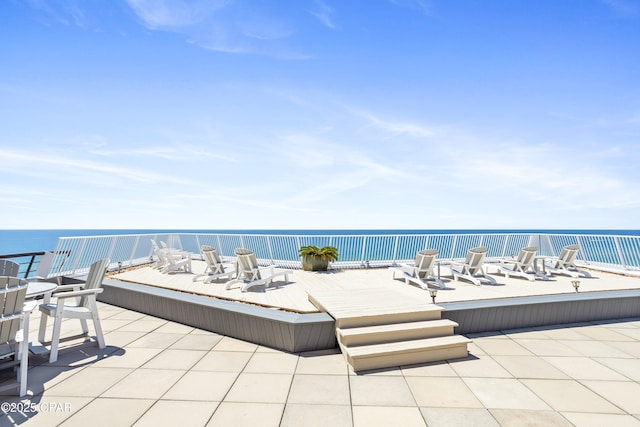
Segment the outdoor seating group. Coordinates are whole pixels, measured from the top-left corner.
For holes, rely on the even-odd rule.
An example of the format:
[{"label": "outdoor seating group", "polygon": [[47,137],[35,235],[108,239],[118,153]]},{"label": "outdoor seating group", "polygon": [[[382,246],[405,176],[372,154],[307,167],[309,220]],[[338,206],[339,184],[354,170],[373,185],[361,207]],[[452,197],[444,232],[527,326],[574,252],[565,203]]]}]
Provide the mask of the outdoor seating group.
[{"label": "outdoor seating group", "polygon": [[[580,269],[574,264],[580,248],[578,244],[564,246],[558,257],[543,257],[537,255],[538,247],[534,246],[523,247],[516,257],[503,258],[490,262],[486,261],[487,247],[476,247],[469,249],[463,261],[454,260],[443,262],[437,261],[438,249],[426,249],[417,252],[414,263],[402,263],[389,268],[393,273],[393,280],[399,273],[407,284],[414,284],[425,290],[431,287],[445,288],[445,284],[440,277],[440,268],[442,264],[447,264],[454,280],[465,280],[477,285],[485,283],[493,285],[497,284],[496,279],[488,274],[487,268],[492,268],[507,278],[514,277],[523,278],[533,282],[537,279],[549,280],[549,275],[565,275],[573,277],[591,277],[590,273]],[[434,274],[434,265],[438,265],[438,275]]]},{"label": "outdoor seating group", "polygon": [[164,241],[161,241],[162,249],[158,246],[155,240],[151,239],[152,249],[158,259],[155,265],[155,267],[163,273],[187,272],[191,272],[192,265],[191,260],[191,253],[189,252],[181,251],[169,248]]},{"label": "outdoor seating group", "polygon": [[259,266],[256,255],[253,251],[242,248],[236,248],[234,251],[236,258],[233,263],[224,263],[214,248],[210,246],[203,245],[202,250],[207,266],[204,273],[194,277],[193,282],[204,276],[204,283],[210,283],[215,280],[224,279],[228,279],[225,285],[225,289],[230,290],[235,283],[241,283],[240,290],[244,292],[253,287],[260,286],[264,286],[268,287],[277,277],[284,276],[285,281],[289,282],[289,275],[293,271],[280,269],[273,266],[269,266],[263,267]]},{"label": "outdoor seating group", "polygon": [[[60,282],[50,284],[33,282],[18,277],[19,265],[10,261],[0,260],[0,268],[4,275],[0,275],[0,370],[11,368],[15,370],[16,380],[0,386],[0,391],[16,389],[21,397],[27,393],[27,383],[29,344],[29,317],[37,306],[41,316],[38,336],[39,342],[44,343],[48,317],[54,318],[49,353],[49,363],[57,362],[63,318],[80,319],[83,337],[88,334],[87,320],[91,318],[96,334],[96,339],[100,349],[105,349],[105,344],[95,297],[103,291],[101,287],[110,259],[103,259],[93,263],[90,267],[85,283],[60,286]],[[41,301],[34,298],[39,294],[44,295]],[[35,290],[30,290],[32,286]]]}]

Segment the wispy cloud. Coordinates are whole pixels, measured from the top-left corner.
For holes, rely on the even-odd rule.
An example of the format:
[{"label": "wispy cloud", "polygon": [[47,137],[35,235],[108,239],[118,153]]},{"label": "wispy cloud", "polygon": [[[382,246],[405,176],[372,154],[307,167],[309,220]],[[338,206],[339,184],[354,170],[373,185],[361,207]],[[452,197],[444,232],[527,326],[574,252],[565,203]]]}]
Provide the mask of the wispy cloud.
[{"label": "wispy cloud", "polygon": [[383,119],[369,112],[354,110],[354,113],[365,119],[368,123],[368,125],[378,129],[392,134],[409,136],[416,138],[431,138],[438,134],[437,128],[425,126],[421,124],[400,120],[393,120]]},{"label": "wispy cloud", "polygon": [[143,25],[152,30],[174,32],[184,35],[188,42],[206,49],[227,53],[264,55],[287,60],[307,59],[310,55],[294,51],[285,41],[295,34],[298,23],[286,16],[281,16],[262,5],[254,4],[250,5],[230,0],[201,0],[197,1],[175,0],[125,0],[140,19]]},{"label": "wispy cloud", "polygon": [[27,4],[32,8],[42,13],[42,16],[49,20],[59,24],[82,27],[86,29],[88,26],[88,20],[83,8],[82,0],[64,0],[53,2],[50,0],[27,0]]},{"label": "wispy cloud", "polygon": [[232,2],[225,0],[193,0],[189,1],[177,0],[125,0],[136,14],[144,23],[149,29],[178,29],[192,26],[202,22],[212,17],[215,12],[225,7]]},{"label": "wispy cloud", "polygon": [[158,183],[169,182],[179,184],[193,184],[192,181],[164,174],[146,171],[141,168],[126,167],[115,164],[100,162],[84,159],[80,157],[58,156],[47,153],[36,154],[28,151],[9,150],[0,148],[0,156],[11,165],[3,169],[20,175],[35,176],[44,175],[50,180],[61,180],[76,179],[80,175],[84,175],[89,180],[89,175],[99,179],[90,179],[95,182],[100,182],[107,185],[118,178],[128,181],[143,183]]},{"label": "wispy cloud", "polygon": [[315,17],[326,27],[335,30],[336,26],[333,20],[334,9],[321,0],[315,0],[315,8],[309,12],[309,13]]}]

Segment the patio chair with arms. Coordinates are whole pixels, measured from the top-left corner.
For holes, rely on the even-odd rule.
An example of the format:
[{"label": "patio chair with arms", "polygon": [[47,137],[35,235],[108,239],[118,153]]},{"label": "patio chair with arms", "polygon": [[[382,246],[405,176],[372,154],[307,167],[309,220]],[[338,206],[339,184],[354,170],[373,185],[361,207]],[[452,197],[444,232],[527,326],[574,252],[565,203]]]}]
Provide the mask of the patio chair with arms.
[{"label": "patio chair with arms", "polygon": [[[44,342],[48,316],[54,318],[50,355],[50,363],[57,361],[62,321],[65,317],[79,319],[81,323],[83,335],[88,334],[87,320],[92,318],[99,348],[104,349],[105,343],[99,317],[96,300],[97,295],[103,291],[101,287],[110,259],[103,259],[92,263],[85,284],[69,285],[58,286],[55,290],[44,295],[43,303],[38,307],[41,314],[41,320],[39,330],[39,341]],[[55,303],[50,300],[56,298]]]}]

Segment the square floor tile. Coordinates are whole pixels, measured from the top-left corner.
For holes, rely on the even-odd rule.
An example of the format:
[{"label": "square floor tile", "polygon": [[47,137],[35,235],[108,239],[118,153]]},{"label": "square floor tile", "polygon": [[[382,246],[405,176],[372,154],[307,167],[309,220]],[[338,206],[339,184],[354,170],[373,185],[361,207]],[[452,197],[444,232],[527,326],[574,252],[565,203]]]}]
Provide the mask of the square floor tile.
[{"label": "square floor tile", "polygon": [[298,355],[282,352],[273,353],[271,352],[256,352],[251,357],[245,368],[245,372],[264,373],[285,373],[292,374],[295,372],[298,361]]},{"label": "square floor tile", "polygon": [[205,426],[218,406],[216,402],[181,401],[159,400],[133,425],[136,427],[178,426]]},{"label": "square floor tile", "polygon": [[331,405],[291,404],[287,404],[283,416],[281,427],[297,427],[301,426],[308,427],[323,427],[327,426],[336,427],[352,427],[352,413],[351,406],[347,405]]},{"label": "square floor tile", "polygon": [[547,380],[525,379],[520,381],[556,411],[579,412],[614,413],[621,413],[621,410],[616,407],[606,400],[583,385],[573,380]]},{"label": "square floor tile", "polygon": [[499,422],[501,427],[518,427],[525,426],[572,427],[572,424],[565,419],[562,415],[554,411],[511,409],[491,409],[490,412],[495,419]]},{"label": "square floor tile", "polygon": [[633,359],[600,358],[599,358],[595,359],[595,360],[607,366],[613,370],[630,379],[639,382],[640,380],[640,359],[635,358]]},{"label": "square floor tile", "polygon": [[544,357],[542,358],[564,372],[572,378],[583,380],[608,380],[623,381],[628,379],[613,370],[594,360],[586,357]]},{"label": "square floor tile", "polygon": [[88,397],[97,397],[133,371],[132,369],[122,368],[104,368],[92,366],[83,370],[61,382],[57,384],[47,391],[47,396],[65,396]]},{"label": "square floor tile", "polygon": [[215,347],[223,338],[217,335],[209,335],[193,334],[193,333],[183,337],[170,346],[173,349],[199,350],[208,351]]},{"label": "square floor tile", "polygon": [[224,399],[225,402],[251,402],[274,403],[286,403],[293,376],[289,374],[245,373],[240,374]]},{"label": "square floor tile", "polygon": [[551,410],[549,406],[520,382],[516,379],[494,378],[463,378],[464,381],[474,394],[482,403],[487,408],[517,409],[530,410]]},{"label": "square floor tile", "polygon": [[426,423],[418,407],[409,407],[353,406],[353,423],[354,427],[394,426],[413,427],[426,427]]},{"label": "square floor tile", "polygon": [[421,408],[421,411],[429,427],[467,427],[471,426],[476,427],[500,427],[500,425],[489,412],[488,410],[484,409],[452,408]]},{"label": "square floor tile", "polygon": [[89,403],[78,412],[61,424],[61,426],[70,427],[76,426],[81,427],[89,426],[96,427],[106,426],[105,427],[133,425],[153,404],[155,400],[133,399],[98,398]]},{"label": "square floor tile", "polygon": [[470,377],[512,378],[512,375],[489,356],[481,356],[477,358],[471,357],[450,362],[450,366],[459,376]]},{"label": "square floor tile", "polygon": [[284,404],[264,403],[244,403],[222,402],[218,407],[207,426],[218,426],[225,427],[229,426],[238,427],[249,427],[262,426],[266,427],[273,426],[279,426],[282,416],[284,408]]},{"label": "square floor tile", "polygon": [[169,369],[186,370],[190,369],[204,357],[208,352],[201,350],[192,350],[166,349],[161,352],[144,364],[141,368],[150,369]]},{"label": "square floor tile", "polygon": [[220,402],[228,392],[231,387],[237,378],[237,374],[224,372],[189,371],[175,384],[171,387],[163,397],[163,400],[211,401]]},{"label": "square floor tile", "polygon": [[254,352],[258,349],[258,345],[237,339],[224,336],[216,343],[215,348],[216,351],[229,351]]},{"label": "square floor tile", "polygon": [[449,407],[482,408],[482,404],[460,378],[454,377],[406,377],[406,380],[413,395],[419,407]]},{"label": "square floor tile", "polygon": [[292,383],[287,403],[306,404],[350,405],[349,381],[347,376],[327,375],[295,375]]},{"label": "square floor tile", "polygon": [[490,355],[534,355],[530,351],[512,340],[494,339],[478,339],[473,342],[487,354]]},{"label": "square floor tile", "polygon": [[605,414],[589,413],[582,413],[564,412],[561,414],[577,427],[600,427],[604,426],[627,427],[640,427],[640,420],[630,415]]},{"label": "square floor tile", "polygon": [[[411,365],[406,365],[401,368],[404,376],[432,376],[457,377],[458,375],[447,361],[443,361],[441,362],[436,362]],[[454,360],[452,363],[456,363]]]},{"label": "square floor tile", "polygon": [[538,378],[561,379],[568,379],[569,377],[563,372],[542,358],[537,356],[493,356],[494,360],[511,373],[515,377],[520,379],[525,378]]},{"label": "square floor tile", "polygon": [[193,368],[194,371],[202,371],[236,372],[238,373],[242,372],[253,354],[249,352],[221,351],[209,351],[203,356]]},{"label": "square floor tile", "polygon": [[515,341],[533,353],[539,356],[582,356],[581,353],[558,341],[549,339],[545,340],[535,339],[518,339]]},{"label": "square floor tile", "polygon": [[601,381],[582,381],[583,384],[596,393],[615,405],[621,408],[629,414],[640,414],[640,385],[636,382]]},{"label": "square floor tile", "polygon": [[351,397],[352,405],[371,406],[415,406],[416,403],[404,377],[388,376],[352,376],[349,378],[350,382]]},{"label": "square floor tile", "polygon": [[298,363],[296,369],[296,374],[340,375],[344,375],[348,373],[348,365],[344,357],[340,351],[336,349],[330,349],[328,350],[322,350],[318,351],[301,353],[298,359]]},{"label": "square floor tile", "polygon": [[114,385],[102,394],[102,397],[132,398],[153,399],[158,399],[184,375],[186,371],[154,369],[137,369]]}]

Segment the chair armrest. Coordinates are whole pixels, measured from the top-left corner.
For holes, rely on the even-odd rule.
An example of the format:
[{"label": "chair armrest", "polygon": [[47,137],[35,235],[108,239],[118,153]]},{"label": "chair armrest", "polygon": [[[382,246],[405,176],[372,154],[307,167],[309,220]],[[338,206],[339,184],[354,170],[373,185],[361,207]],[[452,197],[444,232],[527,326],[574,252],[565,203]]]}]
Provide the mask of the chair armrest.
[{"label": "chair armrest", "polygon": [[50,291],[53,292],[57,293],[61,291],[64,292],[68,291],[73,290],[77,291],[84,287],[86,285],[83,283],[78,283],[80,284],[67,285],[63,285],[57,286],[54,290]]},{"label": "chair armrest", "polygon": [[101,288],[97,288],[95,289],[89,289],[77,291],[65,292],[58,294],[56,293],[51,296],[56,297],[60,300],[63,299],[79,297],[87,295],[96,295],[103,292],[105,290]]}]

